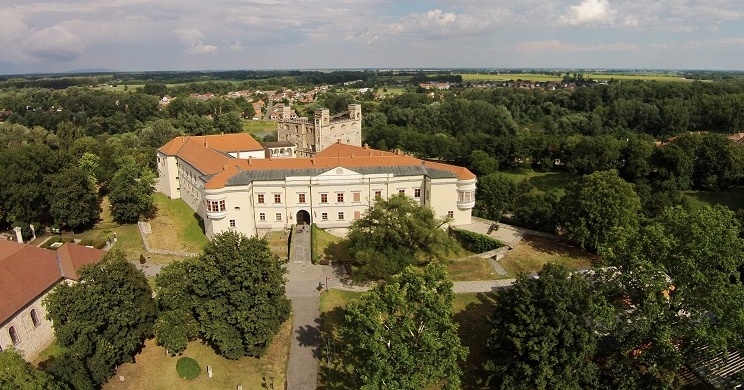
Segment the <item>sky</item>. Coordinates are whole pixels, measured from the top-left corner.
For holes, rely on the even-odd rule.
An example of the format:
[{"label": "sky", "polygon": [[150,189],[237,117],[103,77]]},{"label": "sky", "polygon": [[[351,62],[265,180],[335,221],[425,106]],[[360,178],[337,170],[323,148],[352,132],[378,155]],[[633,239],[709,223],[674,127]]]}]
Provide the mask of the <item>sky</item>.
[{"label": "sky", "polygon": [[109,69],[122,71],[215,70],[246,69],[428,68],[533,68],[570,69],[616,68],[631,69],[707,69],[744,70],[744,0],[458,0],[436,1],[402,0],[100,0],[5,0],[0,11],[0,74],[59,72],[84,69]]}]

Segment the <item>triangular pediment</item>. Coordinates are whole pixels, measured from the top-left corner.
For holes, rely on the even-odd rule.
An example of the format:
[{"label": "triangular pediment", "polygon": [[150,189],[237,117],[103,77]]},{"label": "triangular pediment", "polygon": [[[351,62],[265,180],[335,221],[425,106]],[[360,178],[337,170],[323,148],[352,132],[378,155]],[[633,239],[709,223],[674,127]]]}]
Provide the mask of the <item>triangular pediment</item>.
[{"label": "triangular pediment", "polygon": [[357,176],[361,174],[350,169],[339,166],[329,170],[317,176],[318,177],[334,177],[353,176]]}]

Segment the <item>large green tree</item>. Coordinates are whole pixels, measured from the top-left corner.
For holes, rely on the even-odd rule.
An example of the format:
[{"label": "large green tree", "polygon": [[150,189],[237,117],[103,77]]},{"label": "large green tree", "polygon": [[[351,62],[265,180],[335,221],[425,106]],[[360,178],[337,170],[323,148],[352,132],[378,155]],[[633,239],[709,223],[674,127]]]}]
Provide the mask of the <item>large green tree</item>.
[{"label": "large green tree", "polygon": [[71,357],[81,361],[93,383],[102,384],[113,374],[116,366],[122,363],[133,361],[133,357],[143,345],[145,339],[151,335],[158,308],[152,296],[152,291],[144,275],[129,262],[120,251],[108,252],[99,263],[86,266],[81,269],[79,283],[71,284],[60,284],[43,300],[47,310],[47,318],[52,321],[58,342],[67,349]]},{"label": "large green tree", "polygon": [[112,215],[117,222],[126,223],[136,223],[140,216],[145,215],[154,211],[154,206],[152,197],[154,174],[149,170],[138,165],[132,157],[128,156],[122,160],[121,165],[114,175],[109,184],[109,199],[111,203]]},{"label": "large green tree", "polygon": [[498,292],[495,309],[491,318],[492,332],[488,342],[488,362],[486,366],[490,374],[490,382],[494,388],[509,389],[566,389],[593,388],[596,382],[597,368],[592,359],[596,345],[596,337],[588,319],[593,302],[589,287],[582,275],[571,275],[564,267],[548,263],[539,273],[538,280],[523,274],[519,276],[512,288]]},{"label": "large green tree", "polygon": [[48,181],[49,191],[47,195],[50,208],[50,213],[56,224],[75,230],[89,226],[95,223],[99,218],[101,201],[89,175],[80,168],[72,167],[52,176]]},{"label": "large green tree", "polygon": [[184,351],[187,342],[199,337],[214,347],[219,354],[230,359],[236,359],[243,356],[262,356],[275,334],[290,314],[290,304],[285,294],[284,270],[279,259],[271,253],[267,241],[233,232],[224,232],[216,235],[199,257],[173,263],[163,269],[156,279],[158,300],[162,310],[155,327],[158,342],[163,345],[173,354]]},{"label": "large green tree", "polygon": [[46,195],[48,190],[44,180],[48,176],[57,172],[60,167],[58,153],[43,145],[31,144],[33,145],[23,145],[10,149],[0,150],[0,175],[3,179],[3,184],[0,188],[0,220],[10,223],[18,221],[38,222],[44,220],[49,208]]},{"label": "large green tree", "polygon": [[585,247],[596,249],[612,239],[613,233],[616,229],[627,229],[631,230],[638,227],[638,213],[640,209],[640,200],[630,184],[621,179],[615,170],[601,171],[583,177],[579,180],[570,184],[566,189],[565,195],[561,198],[559,215],[560,223],[559,227],[567,237]]},{"label": "large green tree", "polygon": [[352,222],[347,238],[350,252],[356,265],[353,276],[363,279],[384,279],[399,272],[407,266],[427,262],[436,258],[440,258],[456,245],[454,241],[442,228],[446,220],[436,218],[431,208],[417,204],[411,198],[401,194],[397,194],[386,200],[378,199],[370,209],[359,219]]},{"label": "large green tree", "polygon": [[21,355],[12,349],[0,351],[0,389],[27,390],[61,390],[62,388],[50,375],[41,370],[35,368],[25,361]]},{"label": "large green tree", "polygon": [[354,388],[370,390],[377,389],[423,389],[436,384],[441,389],[459,389],[461,372],[459,365],[466,358],[467,349],[461,346],[451,309],[453,300],[452,284],[442,266],[429,265],[422,269],[408,267],[404,271],[347,306],[345,318],[340,330],[343,347],[342,358],[354,368],[348,374]]}]

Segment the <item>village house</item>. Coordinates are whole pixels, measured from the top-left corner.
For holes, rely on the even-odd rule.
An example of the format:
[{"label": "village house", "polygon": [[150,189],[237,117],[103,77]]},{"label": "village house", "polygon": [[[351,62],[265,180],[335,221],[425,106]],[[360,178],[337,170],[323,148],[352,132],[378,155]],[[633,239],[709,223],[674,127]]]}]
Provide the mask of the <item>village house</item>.
[{"label": "village house", "polygon": [[46,319],[46,311],[42,301],[54,287],[61,283],[69,283],[79,280],[79,270],[85,265],[99,262],[105,253],[101,250],[68,243],[61,245],[56,251],[6,240],[0,240],[0,305],[0,350],[12,347],[24,354],[29,359],[47,346],[55,338],[52,323]]}]

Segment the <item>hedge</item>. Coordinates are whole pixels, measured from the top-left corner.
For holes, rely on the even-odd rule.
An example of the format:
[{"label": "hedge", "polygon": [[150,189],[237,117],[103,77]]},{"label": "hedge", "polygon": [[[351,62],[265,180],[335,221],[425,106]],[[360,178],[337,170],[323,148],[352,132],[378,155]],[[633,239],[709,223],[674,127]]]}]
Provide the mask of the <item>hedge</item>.
[{"label": "hedge", "polygon": [[450,234],[466,249],[475,253],[481,253],[496,249],[506,245],[500,241],[485,235],[464,230],[454,229],[450,229]]},{"label": "hedge", "polygon": [[200,375],[201,369],[198,363],[195,359],[188,357],[182,357],[178,359],[176,365],[176,369],[179,376],[184,379],[190,380],[194,379]]}]

